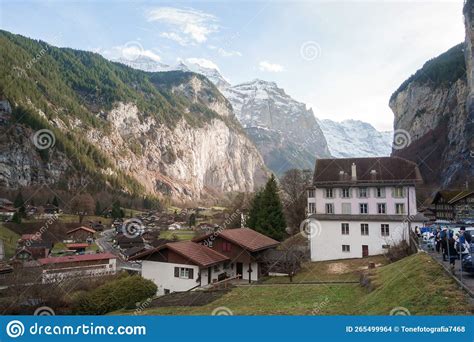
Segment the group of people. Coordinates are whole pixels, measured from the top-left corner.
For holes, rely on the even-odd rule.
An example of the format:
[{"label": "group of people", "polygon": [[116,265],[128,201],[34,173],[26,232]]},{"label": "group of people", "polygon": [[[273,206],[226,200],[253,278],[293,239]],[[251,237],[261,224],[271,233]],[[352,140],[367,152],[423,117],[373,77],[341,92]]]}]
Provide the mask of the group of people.
[{"label": "group of people", "polygon": [[452,270],[454,271],[456,259],[462,261],[464,257],[470,254],[470,245],[473,241],[470,232],[466,231],[464,227],[460,228],[459,233],[455,234],[452,230],[449,230],[446,226],[442,229],[438,228],[435,233],[435,248],[438,253],[442,253],[443,257],[443,261],[449,261]]}]

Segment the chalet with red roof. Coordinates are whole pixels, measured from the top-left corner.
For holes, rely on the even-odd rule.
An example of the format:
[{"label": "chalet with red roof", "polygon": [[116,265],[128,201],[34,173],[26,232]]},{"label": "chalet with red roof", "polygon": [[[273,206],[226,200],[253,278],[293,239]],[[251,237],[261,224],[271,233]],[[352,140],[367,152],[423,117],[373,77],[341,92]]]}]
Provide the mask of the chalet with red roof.
[{"label": "chalet with red roof", "polygon": [[155,282],[158,287],[158,294],[186,291],[205,286],[228,279],[242,279],[249,282],[258,280],[263,270],[258,260],[261,253],[277,246],[279,242],[248,228],[222,230],[203,236],[192,241],[171,242],[156,248],[147,250],[129,259],[132,260],[142,260],[142,276]]},{"label": "chalet with red roof", "polygon": [[87,240],[93,238],[96,231],[93,229],[89,227],[82,226],[77,228],[76,228],[69,231],[67,233],[68,238],[73,241],[78,242],[82,242]]}]

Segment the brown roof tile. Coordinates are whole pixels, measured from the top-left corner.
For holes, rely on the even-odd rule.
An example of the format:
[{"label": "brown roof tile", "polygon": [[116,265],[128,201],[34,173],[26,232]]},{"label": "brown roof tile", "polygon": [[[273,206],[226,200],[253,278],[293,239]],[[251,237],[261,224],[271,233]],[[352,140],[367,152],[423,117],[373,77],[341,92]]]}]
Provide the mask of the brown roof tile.
[{"label": "brown roof tile", "polygon": [[157,248],[151,249],[137,255],[133,256],[130,260],[139,260],[165,249],[171,250],[181,255],[186,258],[190,261],[199,266],[204,267],[208,267],[221,262],[229,260],[228,257],[209,248],[200,244],[190,241],[182,241],[176,242],[168,243],[164,245]]},{"label": "brown roof tile", "polygon": [[[238,228],[236,229],[226,229],[218,232],[218,236],[229,241],[234,243],[249,251],[253,252],[277,246],[279,242],[256,231],[252,229],[248,228]],[[195,241],[201,241],[207,239],[211,234],[207,235],[194,240]]]},{"label": "brown roof tile", "polygon": [[[373,158],[351,158],[329,159],[316,159],[315,170],[313,180],[314,184],[318,185],[326,183],[354,183],[351,179],[351,167],[353,163],[356,165],[357,177],[357,183],[373,183],[382,182],[405,183],[422,182],[422,178],[419,169],[415,163],[399,157],[377,157]],[[341,178],[340,174],[342,170],[346,176]],[[372,169],[376,171],[375,175],[371,174]]]}]

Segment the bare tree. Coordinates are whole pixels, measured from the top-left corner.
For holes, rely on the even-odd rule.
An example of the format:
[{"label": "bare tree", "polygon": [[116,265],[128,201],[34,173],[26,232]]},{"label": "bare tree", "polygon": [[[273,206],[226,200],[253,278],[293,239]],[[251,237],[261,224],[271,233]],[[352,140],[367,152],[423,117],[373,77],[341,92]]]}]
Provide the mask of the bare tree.
[{"label": "bare tree", "polygon": [[90,194],[86,193],[76,196],[71,202],[71,211],[76,214],[77,214],[79,219],[79,223],[82,223],[85,216],[87,215],[91,215],[94,213],[95,209],[95,202],[93,198]]},{"label": "bare tree", "polygon": [[311,182],[311,170],[290,169],[285,173],[280,182],[280,186],[284,193],[283,202],[284,210],[287,222],[293,233],[297,231],[301,222],[306,218],[307,189]]}]

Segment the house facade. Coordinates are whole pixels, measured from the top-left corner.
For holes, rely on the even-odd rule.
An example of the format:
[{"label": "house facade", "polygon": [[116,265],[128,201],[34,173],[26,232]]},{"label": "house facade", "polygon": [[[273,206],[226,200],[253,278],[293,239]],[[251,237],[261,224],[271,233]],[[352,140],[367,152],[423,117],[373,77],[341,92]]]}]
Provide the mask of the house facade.
[{"label": "house facade", "polygon": [[228,279],[239,279],[248,282],[257,281],[262,273],[259,257],[264,251],[277,246],[278,242],[266,236],[248,228],[241,228],[237,229],[226,229],[197,238],[191,241],[172,242],[144,252],[129,258],[129,260],[142,260],[142,276],[155,282],[158,287],[157,295],[191,290],[195,288],[202,287]]},{"label": "house facade", "polygon": [[466,191],[447,191],[445,190],[437,192],[433,198],[431,205],[432,205],[431,210],[433,211],[436,220],[463,221],[474,220],[474,191],[464,190]]},{"label": "house facade", "polygon": [[311,259],[315,261],[363,257],[382,254],[389,248],[404,239],[408,241],[410,229],[423,224],[417,212],[416,185],[422,182],[421,175],[416,164],[398,157],[385,157],[381,158],[364,158],[320,159],[316,163],[312,186],[308,188],[308,216],[312,225],[310,235]]},{"label": "house facade", "polygon": [[96,254],[90,254],[67,256],[43,258],[38,260],[40,266],[42,271],[42,283],[50,283],[60,281],[64,279],[102,276],[116,274],[116,256],[110,253],[98,253]]}]

